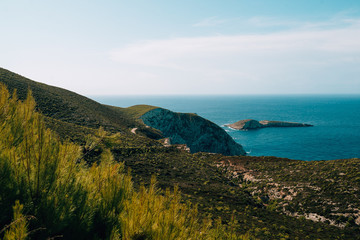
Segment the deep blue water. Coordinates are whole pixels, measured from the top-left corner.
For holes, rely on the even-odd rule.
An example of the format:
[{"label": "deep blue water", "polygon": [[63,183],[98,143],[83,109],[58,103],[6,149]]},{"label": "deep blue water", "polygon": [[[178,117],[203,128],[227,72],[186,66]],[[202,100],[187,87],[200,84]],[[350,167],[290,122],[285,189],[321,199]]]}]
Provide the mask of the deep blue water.
[{"label": "deep blue water", "polygon": [[[296,96],[122,96],[104,97],[96,96],[91,98],[102,103],[122,107],[126,107],[138,104],[154,105],[178,112],[188,112],[195,113],[221,126],[252,156],[275,156],[303,160],[327,160],[360,157],[360,95],[336,95],[332,96],[324,95],[298,95]],[[314,127],[298,128],[269,128],[247,131],[239,131],[226,128],[224,124],[231,123],[248,118],[259,120],[274,120],[307,123],[314,125]]]}]

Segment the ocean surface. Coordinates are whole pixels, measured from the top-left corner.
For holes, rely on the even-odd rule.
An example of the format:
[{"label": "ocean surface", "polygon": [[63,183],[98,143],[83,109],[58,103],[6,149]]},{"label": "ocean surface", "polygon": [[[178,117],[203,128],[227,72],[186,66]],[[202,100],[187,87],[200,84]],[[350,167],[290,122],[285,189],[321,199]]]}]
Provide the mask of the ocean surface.
[{"label": "ocean surface", "polygon": [[[177,112],[186,112],[195,113],[217,124],[223,128],[233,137],[235,141],[241,144],[250,156],[274,156],[302,160],[328,160],[360,157],[360,95],[288,95],[284,96],[110,96],[96,96],[90,97],[101,103],[115,106],[124,107],[140,104],[147,104],[162,107]],[[274,120],[307,123],[315,126],[313,127],[287,128],[267,128],[255,130],[241,131],[229,129],[223,125],[244,119]]]}]

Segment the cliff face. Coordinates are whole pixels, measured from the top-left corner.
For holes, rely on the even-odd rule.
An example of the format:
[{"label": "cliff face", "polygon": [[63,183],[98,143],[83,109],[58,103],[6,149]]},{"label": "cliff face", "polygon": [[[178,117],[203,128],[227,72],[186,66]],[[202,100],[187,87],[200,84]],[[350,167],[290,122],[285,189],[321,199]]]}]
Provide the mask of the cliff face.
[{"label": "cliff face", "polygon": [[192,153],[199,152],[203,152],[220,153],[227,156],[234,155],[244,155],[246,154],[241,145],[236,143],[223,129],[210,121],[203,118],[195,114],[183,113],[177,113],[161,108],[157,108],[149,111],[140,117],[146,125],[162,131],[163,135],[171,139],[170,140],[171,144],[186,144]]}]

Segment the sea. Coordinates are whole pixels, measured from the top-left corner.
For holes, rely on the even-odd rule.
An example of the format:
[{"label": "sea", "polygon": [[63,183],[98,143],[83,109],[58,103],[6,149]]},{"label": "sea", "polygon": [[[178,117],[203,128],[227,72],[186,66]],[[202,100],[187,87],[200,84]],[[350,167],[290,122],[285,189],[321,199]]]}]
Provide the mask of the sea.
[{"label": "sea", "polygon": [[[91,96],[91,98],[101,103],[121,107],[128,107],[133,105],[144,104],[161,107],[177,112],[195,113],[209,120],[222,127],[235,141],[243,146],[249,156],[274,156],[306,161],[360,158],[360,95],[252,95],[230,96],[219,95],[207,96],[200,96]],[[275,128],[266,128],[254,130],[242,131],[230,129],[224,125],[244,119],[267,120],[285,121],[305,123],[315,125],[311,127]]]}]

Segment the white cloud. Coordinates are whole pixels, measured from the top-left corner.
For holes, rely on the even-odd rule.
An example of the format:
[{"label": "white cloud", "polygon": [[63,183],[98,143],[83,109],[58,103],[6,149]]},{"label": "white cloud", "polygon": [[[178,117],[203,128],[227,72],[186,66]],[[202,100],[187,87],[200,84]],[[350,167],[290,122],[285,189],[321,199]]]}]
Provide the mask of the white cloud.
[{"label": "white cloud", "polygon": [[[135,43],[111,52],[111,58],[123,66],[135,65],[138,72],[145,69],[150,74],[158,76],[152,80],[155,85],[157,81],[167,82],[168,86],[162,86],[165,92],[167,88],[170,93],[176,93],[189,92],[189,89],[195,89],[200,93],[276,93],[286,85],[297,87],[292,92],[336,91],[333,87],[338,80],[341,85],[347,84],[350,90],[354,87],[360,87],[356,74],[347,79],[340,79],[344,72],[355,72],[360,74],[359,66],[360,62],[360,36],[359,19],[347,20],[349,24],[345,26],[323,30],[305,29],[263,34],[184,38],[180,38],[160,40],[152,40]],[[178,86],[177,81],[181,81],[185,87]],[[322,85],[324,89],[314,89],[314,87]],[[224,85],[234,87],[230,89]],[[137,79],[141,78],[134,73]]]},{"label": "white cloud", "polygon": [[274,17],[255,16],[253,17],[242,21],[247,25],[251,25],[250,26],[259,28],[260,27],[296,27],[303,24],[302,22],[292,20],[288,19],[286,20]]},{"label": "white cloud", "polygon": [[194,24],[193,23],[193,27],[207,27],[220,25],[228,21],[229,20],[223,19],[219,19],[219,18],[214,16],[214,17],[207,18],[200,21]]},{"label": "white cloud", "polygon": [[111,52],[112,59],[119,62],[142,65],[169,67],[180,67],[187,62],[178,61],[182,59],[201,59],[216,60],[215,57],[235,57],[240,59],[247,56],[238,54],[255,55],[262,55],[283,53],[285,57],[289,53],[302,53],[305,51],[315,51],[324,53],[359,53],[360,49],[360,28],[354,27],[349,28],[318,31],[297,31],[258,35],[247,35],[225,36],[186,38],[181,38],[161,40],[153,40],[141,42],[129,45]]}]

